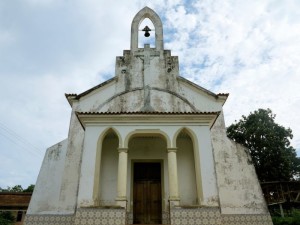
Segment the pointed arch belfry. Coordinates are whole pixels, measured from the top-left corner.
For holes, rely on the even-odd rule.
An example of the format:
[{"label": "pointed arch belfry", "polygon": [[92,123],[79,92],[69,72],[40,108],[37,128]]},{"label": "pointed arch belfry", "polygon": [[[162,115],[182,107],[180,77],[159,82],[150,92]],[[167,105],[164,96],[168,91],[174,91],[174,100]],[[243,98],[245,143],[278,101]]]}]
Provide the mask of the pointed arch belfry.
[{"label": "pointed arch belfry", "polygon": [[160,18],[152,9],[148,7],[145,7],[137,13],[134,18],[131,25],[131,50],[134,51],[138,50],[138,36],[139,26],[142,21],[146,18],[149,18],[152,22],[154,26],[155,30],[155,34],[156,50],[163,50],[163,28],[162,23]]}]

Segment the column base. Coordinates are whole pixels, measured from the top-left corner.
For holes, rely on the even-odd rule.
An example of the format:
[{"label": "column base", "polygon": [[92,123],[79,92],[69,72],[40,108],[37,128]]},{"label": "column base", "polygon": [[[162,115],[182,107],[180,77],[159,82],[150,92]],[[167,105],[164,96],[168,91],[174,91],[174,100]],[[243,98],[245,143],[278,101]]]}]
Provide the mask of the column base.
[{"label": "column base", "polygon": [[126,197],[118,197],[114,200],[116,201],[116,205],[122,207],[126,208],[127,204],[127,200]]},{"label": "column base", "polygon": [[180,198],[178,197],[171,197],[169,198],[170,206],[179,206],[180,204]]}]

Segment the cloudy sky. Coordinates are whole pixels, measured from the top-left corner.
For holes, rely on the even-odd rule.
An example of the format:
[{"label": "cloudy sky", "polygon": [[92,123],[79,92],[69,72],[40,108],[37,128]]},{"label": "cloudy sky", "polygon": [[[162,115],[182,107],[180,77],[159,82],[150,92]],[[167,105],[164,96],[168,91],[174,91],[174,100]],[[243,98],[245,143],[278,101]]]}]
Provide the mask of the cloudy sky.
[{"label": "cloudy sky", "polygon": [[133,17],[143,6],[149,6],[157,12],[163,21],[164,29],[165,48],[172,50],[172,55],[178,55],[180,63],[180,75],[216,93],[231,93],[224,107],[226,123],[228,125],[255,110],[259,108],[270,108],[277,115],[276,120],[279,124],[292,129],[294,136],[292,143],[300,156],[300,117],[296,115],[300,107],[300,0],[294,0],[196,0],[192,1],[168,0],[112,0],[0,0],[0,133],[0,188],[20,184],[24,187],[35,183],[46,148],[62,140],[67,137],[71,109],[63,93],[80,93],[114,76],[115,57],[122,55],[122,51],[130,46],[130,28]]}]

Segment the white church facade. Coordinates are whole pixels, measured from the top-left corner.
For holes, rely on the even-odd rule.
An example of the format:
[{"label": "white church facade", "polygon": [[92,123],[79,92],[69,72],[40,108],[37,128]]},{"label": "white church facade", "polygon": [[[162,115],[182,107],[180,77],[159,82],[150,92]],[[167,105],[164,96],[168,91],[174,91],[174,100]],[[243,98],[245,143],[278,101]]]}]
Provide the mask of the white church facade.
[{"label": "white church facade", "polygon": [[[213,225],[218,224],[227,225],[244,224],[271,225],[272,223],[251,159],[245,148],[227,138],[222,109],[229,94],[215,94],[179,76],[178,58],[171,55],[171,50],[164,50],[162,21],[152,9],[145,7],[135,15],[131,27],[131,50],[125,50],[123,56],[116,58],[115,77],[80,94],[65,94],[72,108],[69,133],[67,139],[47,149],[25,220],[25,225],[58,225],[62,224],[73,225],[115,225],[132,224]],[[140,24],[146,17],[152,21],[155,31],[155,48],[146,43],[142,48],[138,48],[138,35]]]}]

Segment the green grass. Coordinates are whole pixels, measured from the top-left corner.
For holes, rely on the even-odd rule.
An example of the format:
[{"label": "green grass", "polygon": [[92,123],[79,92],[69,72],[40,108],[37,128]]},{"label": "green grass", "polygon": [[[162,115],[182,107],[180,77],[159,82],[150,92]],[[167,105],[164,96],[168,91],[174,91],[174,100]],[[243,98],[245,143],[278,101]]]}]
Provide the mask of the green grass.
[{"label": "green grass", "polygon": [[275,225],[300,225],[300,211],[298,210],[294,210],[291,214],[290,216],[287,216],[283,218],[281,217],[272,217],[273,223]]}]

